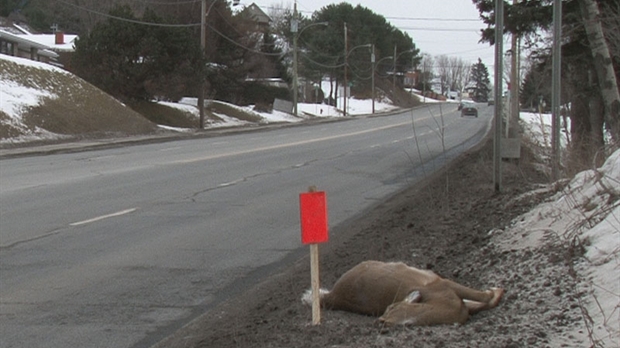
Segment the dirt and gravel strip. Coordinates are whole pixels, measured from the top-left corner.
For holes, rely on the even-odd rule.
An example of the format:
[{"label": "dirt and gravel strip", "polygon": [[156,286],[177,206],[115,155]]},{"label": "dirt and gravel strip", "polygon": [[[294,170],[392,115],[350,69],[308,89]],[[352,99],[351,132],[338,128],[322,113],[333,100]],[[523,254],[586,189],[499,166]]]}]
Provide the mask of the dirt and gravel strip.
[{"label": "dirt and gravel strip", "polygon": [[330,288],[342,273],[363,260],[403,261],[416,267],[431,269],[442,276],[475,288],[502,287],[506,289],[505,297],[497,308],[474,315],[464,326],[400,327],[388,329],[378,324],[376,318],[338,311],[323,311],[321,326],[311,326],[311,310],[301,304],[300,296],[309,285],[309,262],[306,257],[239,296],[210,311],[158,345],[162,347],[477,347],[589,347],[590,343],[574,333],[583,329],[583,320],[578,302],[580,295],[572,266],[580,251],[552,241],[543,246],[521,249],[500,248],[497,244],[502,238],[503,229],[514,219],[551,195],[550,189],[531,195],[522,194],[549,182],[547,177],[536,170],[535,160],[525,147],[520,162],[505,162],[503,166],[503,193],[496,194],[493,187],[492,141],[488,141],[480,150],[463,156],[444,172],[429,178],[370,210],[346,225],[330,231],[330,243],[321,247],[321,279],[323,287]]}]

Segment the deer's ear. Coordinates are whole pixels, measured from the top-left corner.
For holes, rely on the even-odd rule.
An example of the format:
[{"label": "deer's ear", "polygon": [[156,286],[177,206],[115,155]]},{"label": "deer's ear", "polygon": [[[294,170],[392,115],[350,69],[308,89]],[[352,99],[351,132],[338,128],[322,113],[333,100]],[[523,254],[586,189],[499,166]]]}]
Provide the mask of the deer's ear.
[{"label": "deer's ear", "polygon": [[411,304],[412,303],[416,303],[421,301],[422,297],[419,291],[415,290],[416,291],[412,291],[403,301]]}]

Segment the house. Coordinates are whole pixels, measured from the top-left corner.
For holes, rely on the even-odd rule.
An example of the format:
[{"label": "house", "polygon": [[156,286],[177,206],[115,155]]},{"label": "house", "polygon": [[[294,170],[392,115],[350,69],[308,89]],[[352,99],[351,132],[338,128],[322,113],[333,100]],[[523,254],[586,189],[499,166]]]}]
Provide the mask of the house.
[{"label": "house", "polygon": [[238,12],[242,19],[243,18],[246,26],[245,29],[254,40],[255,44],[254,48],[255,52],[251,52],[245,57],[244,62],[247,68],[247,81],[257,82],[264,85],[281,87],[286,86],[286,82],[280,76],[278,64],[278,57],[265,55],[260,53],[268,43],[269,27],[272,19],[255,3],[251,3]]},{"label": "house", "polygon": [[268,28],[271,21],[271,19],[259,6],[254,3],[244,8],[241,13],[243,16],[251,20],[260,28]]},{"label": "house", "polygon": [[407,70],[409,71],[405,72],[403,85],[410,88],[415,88],[421,76],[421,71],[419,70]]},{"label": "house", "polygon": [[70,64],[70,56],[75,50],[74,43],[78,36],[57,31],[52,34],[42,34],[34,33],[25,25],[13,23],[6,19],[0,17],[0,54],[4,54],[43,62],[62,67],[68,68]]}]

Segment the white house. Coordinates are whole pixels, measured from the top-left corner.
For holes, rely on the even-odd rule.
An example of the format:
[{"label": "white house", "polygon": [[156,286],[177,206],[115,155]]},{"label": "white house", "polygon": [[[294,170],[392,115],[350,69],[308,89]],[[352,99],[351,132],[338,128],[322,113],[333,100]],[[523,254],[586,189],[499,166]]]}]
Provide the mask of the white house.
[{"label": "white house", "polygon": [[58,31],[52,34],[36,34],[31,32],[24,26],[12,23],[5,19],[0,18],[0,54],[4,54],[48,63],[62,67],[62,66],[69,62],[68,57],[75,50],[74,43],[78,36]]}]

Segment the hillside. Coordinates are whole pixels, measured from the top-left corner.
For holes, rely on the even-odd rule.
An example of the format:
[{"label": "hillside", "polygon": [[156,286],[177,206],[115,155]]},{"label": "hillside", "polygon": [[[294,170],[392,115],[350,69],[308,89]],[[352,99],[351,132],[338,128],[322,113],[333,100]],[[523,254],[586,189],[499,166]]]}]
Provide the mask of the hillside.
[{"label": "hillside", "polygon": [[[10,147],[18,145],[30,145],[45,142],[63,142],[83,139],[118,138],[140,135],[187,133],[197,131],[199,126],[199,117],[195,98],[184,98],[184,103],[137,101],[125,105],[84,80],[66,71],[47,64],[0,54],[0,147]],[[241,107],[214,100],[206,109],[206,128],[234,127],[278,123],[294,123],[309,119],[341,117],[343,112],[332,106],[299,103],[300,116],[296,117],[280,111],[258,111],[252,106]],[[370,114],[372,100],[351,98],[348,103],[348,115]],[[398,109],[390,100],[375,103],[376,112],[381,113]]]},{"label": "hillside", "polygon": [[0,114],[0,142],[21,142],[34,139],[45,140],[110,136],[120,136],[157,133],[158,128],[155,124],[97,88],[76,76],[64,70],[46,64],[4,55],[0,55],[0,89],[1,93]]},{"label": "hillside", "polygon": [[[198,111],[192,98],[187,98],[189,104],[141,101],[134,101],[127,105],[122,103],[91,84],[71,73],[47,64],[0,54],[0,146],[6,146],[47,142],[70,141],[82,139],[141,136],[165,133],[175,134],[196,131],[200,125]],[[254,111],[252,107],[239,107],[221,102],[212,102],[206,109],[206,128],[228,127],[285,122],[297,122],[303,120],[281,112],[273,111],[268,113]]]}]

